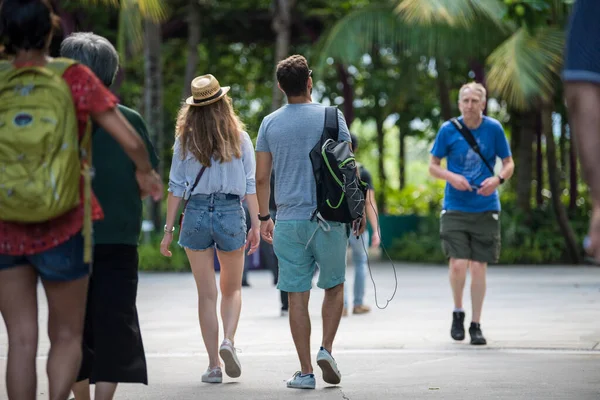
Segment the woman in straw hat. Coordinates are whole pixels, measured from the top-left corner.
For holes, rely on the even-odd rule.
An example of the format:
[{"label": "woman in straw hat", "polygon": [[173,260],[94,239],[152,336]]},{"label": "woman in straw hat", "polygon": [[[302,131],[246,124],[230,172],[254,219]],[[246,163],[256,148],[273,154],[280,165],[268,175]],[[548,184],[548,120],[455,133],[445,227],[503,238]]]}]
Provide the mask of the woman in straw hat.
[{"label": "woman in straw hat", "polygon": [[[255,162],[253,145],[242,123],[234,112],[231,100],[227,94],[230,88],[221,86],[213,75],[204,75],[194,79],[191,84],[192,96],[187,98],[178,115],[174,151],[170,173],[166,223],[160,252],[169,258],[172,254],[169,250],[175,228],[178,207],[183,199],[187,199],[184,205],[184,216],[180,223],[179,244],[185,248],[197,286],[200,327],[209,357],[209,367],[202,377],[203,382],[222,383],[220,355],[224,362],[227,375],[234,378],[240,376],[241,368],[234,346],[234,338],[241,310],[241,288],[245,247],[250,247],[249,254],[254,253],[258,248],[260,240],[257,200],[255,186]],[[221,310],[224,332],[224,339],[219,349],[218,341],[217,292],[214,268],[214,255],[215,247],[220,265]],[[244,196],[247,200],[252,220],[248,235],[241,201]]]}]

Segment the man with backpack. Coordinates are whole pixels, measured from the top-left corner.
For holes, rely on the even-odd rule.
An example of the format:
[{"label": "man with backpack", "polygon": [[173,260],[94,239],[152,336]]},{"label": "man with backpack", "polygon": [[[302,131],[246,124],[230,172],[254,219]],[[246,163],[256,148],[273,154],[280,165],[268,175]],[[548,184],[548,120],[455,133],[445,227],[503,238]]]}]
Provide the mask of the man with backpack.
[{"label": "man with backpack", "polygon": [[[513,175],[514,164],[506,137],[501,124],[497,120],[483,115],[486,102],[486,89],[479,83],[469,83],[460,88],[458,105],[462,116],[442,124],[431,151],[432,156],[429,169],[431,176],[447,181],[440,223],[440,234],[444,253],[449,259],[449,275],[454,301],[454,308],[451,335],[454,340],[461,341],[465,339],[463,297],[467,268],[471,273],[472,321],[469,330],[472,345],[483,345],[488,344],[481,330],[480,319],[486,288],[486,264],[498,262],[500,250],[500,202],[497,188]],[[499,174],[493,173],[496,157],[502,158],[502,168]],[[447,169],[441,166],[442,158],[447,158]]]},{"label": "man with backpack", "polygon": [[[279,262],[279,277],[278,288],[289,293],[289,314],[291,331],[302,368],[287,381],[288,388],[315,389],[315,380],[311,360],[310,341],[311,325],[308,308],[313,276],[318,263],[319,275],[317,285],[325,290],[322,312],[323,324],[323,341],[317,356],[317,363],[322,370],[324,382],[337,385],[342,378],[332,354],[332,347],[342,314],[346,263],[346,249],[350,232],[349,223],[335,221],[336,214],[344,214],[345,219],[356,218],[360,223],[355,222],[353,234],[358,235],[364,230],[364,193],[360,186],[350,146],[350,135],[341,112],[312,102],[312,72],[303,56],[295,55],[279,62],[276,73],[279,87],[286,95],[288,104],[267,116],[261,124],[257,141],[257,168],[256,177],[262,239],[274,243],[274,250]],[[277,210],[277,224],[275,228],[269,212],[270,178],[272,167],[275,174],[275,199]],[[359,213],[354,215],[345,196],[339,195],[342,189],[347,191],[350,199],[363,195],[363,204],[352,204]],[[331,156],[333,148],[345,158],[343,162],[320,158],[319,154]],[[324,172],[334,171],[326,179]],[[338,181],[339,186],[332,185],[330,181]]]}]

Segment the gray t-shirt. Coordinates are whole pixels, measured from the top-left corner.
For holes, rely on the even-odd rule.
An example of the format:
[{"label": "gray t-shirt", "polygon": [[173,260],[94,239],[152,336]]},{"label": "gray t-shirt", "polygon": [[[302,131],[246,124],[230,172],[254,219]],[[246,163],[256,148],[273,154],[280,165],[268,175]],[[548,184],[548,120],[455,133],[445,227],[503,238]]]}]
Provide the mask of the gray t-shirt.
[{"label": "gray t-shirt", "polygon": [[[277,220],[309,220],[316,207],[316,187],[309,154],[312,149],[319,140],[324,129],[325,111],[326,107],[316,103],[305,103],[303,104],[288,104],[265,117],[260,126],[256,147],[256,152],[271,152],[273,160],[273,172],[275,176],[275,200],[277,207]],[[348,142],[352,141],[343,114],[338,110],[339,131],[338,140]]]}]

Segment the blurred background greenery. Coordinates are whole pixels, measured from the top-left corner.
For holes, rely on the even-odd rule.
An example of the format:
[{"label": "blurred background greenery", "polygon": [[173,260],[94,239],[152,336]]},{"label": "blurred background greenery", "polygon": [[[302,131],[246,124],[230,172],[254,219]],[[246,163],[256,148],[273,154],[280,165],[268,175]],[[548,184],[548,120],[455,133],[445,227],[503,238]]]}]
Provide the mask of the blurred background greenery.
[{"label": "blurred background greenery", "polygon": [[[306,56],[314,70],[314,101],[339,106],[352,130],[360,139],[358,158],[373,175],[382,224],[383,242],[393,259],[416,262],[444,262],[439,242],[438,221],[444,184],[428,177],[429,150],[441,123],[458,114],[457,99],[459,86],[470,81],[482,82],[489,90],[487,114],[503,122],[516,162],[516,175],[501,188],[503,240],[501,263],[582,263],[581,245],[589,214],[588,192],[582,181],[570,135],[560,76],[562,65],[565,32],[572,0],[233,0],[53,0],[62,20],[62,32],[52,45],[55,53],[63,36],[74,31],[93,31],[117,43],[123,65],[113,89],[124,104],[142,112],[162,161],[160,168],[166,182],[171,159],[174,118],[194,76],[211,72],[224,85],[230,85],[234,104],[253,139],[263,117],[284,103],[274,83],[275,62],[297,52]],[[172,259],[164,259],[158,253],[159,234],[144,235],[140,252],[142,270],[188,270],[184,252],[177,248]],[[164,203],[147,203],[147,218],[160,228],[164,223]]]}]

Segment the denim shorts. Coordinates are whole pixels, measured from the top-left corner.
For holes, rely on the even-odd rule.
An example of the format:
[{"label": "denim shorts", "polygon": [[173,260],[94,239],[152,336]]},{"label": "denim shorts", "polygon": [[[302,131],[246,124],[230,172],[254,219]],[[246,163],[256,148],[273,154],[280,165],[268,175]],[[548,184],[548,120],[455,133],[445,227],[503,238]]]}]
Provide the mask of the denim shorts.
[{"label": "denim shorts", "polygon": [[327,222],[330,230],[326,231],[320,227],[317,222],[306,220],[278,220],[275,225],[273,244],[279,265],[279,274],[278,289],[288,292],[302,292],[309,291],[312,286],[312,280],[318,264],[319,270],[319,277],[316,285],[323,289],[329,289],[345,282],[346,260],[346,251],[348,244],[349,231],[348,225],[336,222]]},{"label": "denim shorts", "polygon": [[50,281],[63,282],[77,280],[90,274],[90,263],[83,263],[84,255],[83,253],[84,245],[83,237],[79,232],[65,242],[55,247],[37,254],[30,255],[16,256],[0,254],[0,270],[11,268],[24,265],[31,265],[43,280]]},{"label": "denim shorts", "polygon": [[210,195],[193,195],[187,204],[179,238],[179,245],[190,250],[201,251],[215,246],[219,250],[227,252],[239,249],[245,245],[247,233],[245,213],[238,195],[215,193]]}]

